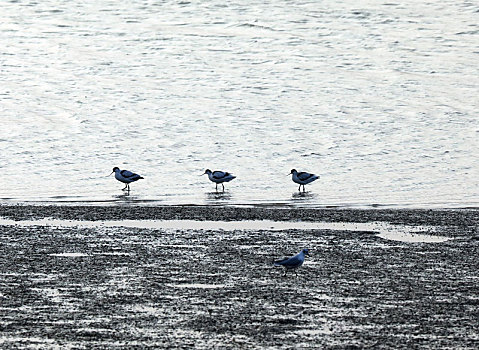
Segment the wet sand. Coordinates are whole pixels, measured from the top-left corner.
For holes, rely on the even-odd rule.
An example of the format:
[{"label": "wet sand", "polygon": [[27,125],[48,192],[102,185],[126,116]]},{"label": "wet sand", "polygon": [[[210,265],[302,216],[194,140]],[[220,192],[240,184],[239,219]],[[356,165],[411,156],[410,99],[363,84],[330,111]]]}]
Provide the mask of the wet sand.
[{"label": "wet sand", "polygon": [[[272,230],[268,228],[243,230],[110,227],[0,226],[0,349],[30,348],[119,349],[151,348],[248,349],[288,349],[295,348],[350,349],[377,348],[478,349],[479,345],[478,306],[479,210],[390,210],[235,208],[231,207],[144,207],[0,206],[0,217],[21,220],[48,218],[97,221],[126,219],[137,220],[255,220],[345,222],[384,222],[409,227],[423,225],[435,227],[429,234],[451,238],[439,243],[412,243],[383,239],[376,232],[359,230],[303,229]],[[297,252],[304,246],[312,251],[306,263],[297,273],[286,274],[271,265],[272,260]]]}]

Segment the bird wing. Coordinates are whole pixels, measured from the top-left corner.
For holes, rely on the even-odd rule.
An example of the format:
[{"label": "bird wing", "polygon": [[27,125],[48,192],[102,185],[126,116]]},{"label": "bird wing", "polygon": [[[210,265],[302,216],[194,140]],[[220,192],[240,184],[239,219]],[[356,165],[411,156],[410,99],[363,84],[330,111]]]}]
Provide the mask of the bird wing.
[{"label": "bird wing", "polygon": [[212,177],[216,179],[221,179],[225,177],[231,175],[227,172],[219,171],[215,171],[212,173]]},{"label": "bird wing", "polygon": [[305,172],[301,172],[297,174],[298,179],[302,180],[303,181],[309,179],[309,178],[314,176],[314,174],[312,174]]},{"label": "bird wing", "polygon": [[299,254],[292,257],[283,259],[275,262],[274,264],[276,265],[291,266],[296,266],[302,263],[304,259],[301,259],[301,258],[300,254]]},{"label": "bird wing", "polygon": [[132,178],[140,175],[134,173],[127,170],[123,170],[119,172],[121,173],[120,174],[125,178]]},{"label": "bird wing", "polygon": [[289,256],[288,258],[284,258],[280,260],[279,260],[272,262],[276,265],[281,265],[286,262],[286,261],[290,259]]}]

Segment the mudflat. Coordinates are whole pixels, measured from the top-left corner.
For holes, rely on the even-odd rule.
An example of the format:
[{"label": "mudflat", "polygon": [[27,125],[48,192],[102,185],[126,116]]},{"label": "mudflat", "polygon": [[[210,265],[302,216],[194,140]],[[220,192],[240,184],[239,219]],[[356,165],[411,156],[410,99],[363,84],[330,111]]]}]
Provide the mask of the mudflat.
[{"label": "mudflat", "polygon": [[[301,209],[181,206],[152,207],[140,206],[5,206],[0,206],[0,218],[18,221],[18,225],[3,222],[0,227],[0,349],[34,348],[113,349],[189,349],[289,349],[293,348],[346,349],[380,348],[479,349],[479,261],[479,210],[409,210]],[[374,229],[331,228],[295,229],[274,229],[265,223],[264,228],[240,228],[243,220],[264,220],[288,222],[385,223],[413,236],[419,225],[424,236],[444,238],[410,240],[382,235]],[[236,227],[232,229],[189,227],[146,228],[102,225],[101,221],[124,220],[153,220],[236,221]],[[303,248],[309,248],[311,254],[299,271],[286,273],[272,265],[272,261],[298,252]],[[44,219],[98,221],[97,226],[33,224],[21,221]]]}]

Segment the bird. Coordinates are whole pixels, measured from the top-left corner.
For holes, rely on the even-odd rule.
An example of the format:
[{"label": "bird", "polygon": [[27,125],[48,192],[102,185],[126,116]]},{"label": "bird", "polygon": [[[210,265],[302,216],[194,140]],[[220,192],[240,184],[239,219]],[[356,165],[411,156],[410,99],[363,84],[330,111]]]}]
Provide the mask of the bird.
[{"label": "bird", "polygon": [[309,250],[307,249],[302,249],[299,253],[292,257],[281,259],[283,260],[274,261],[274,266],[281,266],[285,267],[285,272],[288,270],[294,270],[298,268],[303,264],[305,259],[305,255],[309,255]]},{"label": "bird", "polygon": [[299,189],[297,190],[301,191],[301,186],[303,186],[303,193],[305,190],[305,184],[308,184],[318,179],[320,176],[313,174],[305,172],[299,172],[295,169],[292,169],[290,173],[287,175],[292,175],[292,181],[299,184]]},{"label": "bird", "polygon": [[210,181],[211,181],[216,183],[216,192],[218,189],[218,184],[221,183],[224,193],[224,187],[223,182],[228,182],[236,178],[237,177],[227,172],[219,171],[211,171],[210,169],[206,169],[204,173],[201,175],[207,174]]},{"label": "bird", "polygon": [[134,182],[141,179],[145,179],[143,177],[135,173],[131,172],[127,170],[121,170],[117,167],[114,167],[112,172],[109,176],[114,173],[115,173],[115,178],[119,181],[126,184],[124,188],[121,190],[130,190],[129,185],[132,182]]}]

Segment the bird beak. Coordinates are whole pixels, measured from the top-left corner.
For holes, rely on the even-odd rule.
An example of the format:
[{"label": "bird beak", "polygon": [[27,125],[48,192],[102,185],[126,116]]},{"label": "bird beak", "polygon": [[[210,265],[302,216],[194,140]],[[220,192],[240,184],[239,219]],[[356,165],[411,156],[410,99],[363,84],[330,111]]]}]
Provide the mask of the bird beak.
[{"label": "bird beak", "polygon": [[108,175],[109,176],[110,176],[115,172],[113,172]]}]

